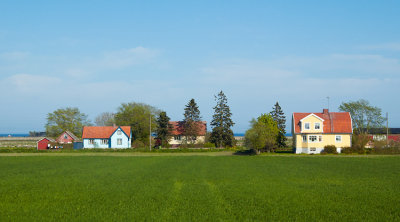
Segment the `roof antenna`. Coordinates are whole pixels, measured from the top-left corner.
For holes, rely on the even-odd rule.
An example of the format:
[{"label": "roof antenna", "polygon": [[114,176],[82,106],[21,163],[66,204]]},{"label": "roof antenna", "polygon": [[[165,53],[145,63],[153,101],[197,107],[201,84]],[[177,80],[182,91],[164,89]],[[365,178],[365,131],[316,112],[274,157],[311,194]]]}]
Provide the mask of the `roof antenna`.
[{"label": "roof antenna", "polygon": [[329,96],[325,97],[327,98],[328,104],[328,111],[330,107],[329,108],[330,104],[330,97]]}]

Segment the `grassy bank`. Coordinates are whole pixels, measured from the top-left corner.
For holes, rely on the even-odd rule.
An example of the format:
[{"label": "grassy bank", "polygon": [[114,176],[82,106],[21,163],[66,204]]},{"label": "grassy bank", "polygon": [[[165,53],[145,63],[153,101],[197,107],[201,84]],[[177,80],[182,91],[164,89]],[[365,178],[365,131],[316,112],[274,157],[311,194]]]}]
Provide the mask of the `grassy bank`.
[{"label": "grassy bank", "polygon": [[273,220],[289,221],[298,220],[303,221],[328,220],[333,221],[364,220],[387,221],[400,220],[400,192],[398,192],[400,163],[400,156],[374,156],[353,158],[348,156],[298,156],[291,158],[284,156],[217,156],[213,157],[191,156],[164,156],[157,157],[76,156],[0,157],[0,220],[25,221],[39,220],[52,221],[78,220],[83,221],[100,220],[105,221],[118,220],[141,221],[145,220],[168,221],[214,221],[218,220],[233,221],[254,220],[258,221]]}]

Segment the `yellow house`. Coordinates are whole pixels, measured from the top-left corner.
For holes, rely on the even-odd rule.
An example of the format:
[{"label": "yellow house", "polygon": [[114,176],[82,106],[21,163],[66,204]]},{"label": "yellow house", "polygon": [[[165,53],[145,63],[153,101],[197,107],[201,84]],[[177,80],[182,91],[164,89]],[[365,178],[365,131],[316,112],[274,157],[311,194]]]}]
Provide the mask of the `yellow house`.
[{"label": "yellow house", "polygon": [[316,154],[321,152],[326,145],[334,145],[337,147],[337,151],[340,152],[343,147],[351,147],[351,139],[353,131],[352,128],[352,122],[350,113],[346,112],[331,112],[327,109],[323,109],[323,113],[293,113],[292,120],[292,125],[293,145],[297,154],[301,153]]}]

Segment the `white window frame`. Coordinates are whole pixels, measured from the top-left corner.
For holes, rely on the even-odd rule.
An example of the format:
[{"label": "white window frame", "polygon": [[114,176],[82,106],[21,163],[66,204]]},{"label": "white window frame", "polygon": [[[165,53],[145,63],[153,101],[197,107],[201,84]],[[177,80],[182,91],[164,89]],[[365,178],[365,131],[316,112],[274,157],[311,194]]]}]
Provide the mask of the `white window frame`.
[{"label": "white window frame", "polygon": [[[342,135],[335,135],[335,142],[337,143],[341,143],[342,141]],[[339,142],[338,139],[338,138],[340,138]]]},{"label": "white window frame", "polygon": [[[316,130],[320,130],[321,128],[321,124],[319,123],[314,123],[314,129]],[[317,127],[318,124],[318,129]]]},{"label": "white window frame", "polygon": [[321,135],[318,136],[318,141],[321,142],[323,141],[323,136]]},{"label": "white window frame", "polygon": [[118,138],[117,141],[117,145],[122,145],[122,138]]},{"label": "white window frame", "polygon": [[307,135],[303,135],[302,137],[302,141],[303,143],[307,142]]},{"label": "white window frame", "polygon": [[117,134],[117,135],[121,135],[122,133],[120,129],[118,129]]},{"label": "white window frame", "polygon": [[94,143],[94,139],[89,139],[88,142],[88,144],[93,145]]},{"label": "white window frame", "polygon": [[174,140],[179,141],[181,140],[181,136],[180,135],[176,135],[175,137],[174,135]]},{"label": "white window frame", "polygon": [[102,143],[103,145],[108,144],[108,139],[102,139],[101,141],[101,145]]},{"label": "white window frame", "polygon": [[[318,142],[318,137],[315,135],[309,135],[308,137],[308,141],[312,143]],[[311,138],[312,136],[314,138],[315,136],[315,138],[314,142]]]},{"label": "white window frame", "polygon": [[[305,130],[309,130],[310,128],[310,123],[306,122],[308,123],[304,123],[304,128]],[[308,125],[308,129],[307,127]]]},{"label": "white window frame", "polygon": [[310,150],[311,152],[315,152],[316,150],[316,148],[315,147],[311,147]]}]

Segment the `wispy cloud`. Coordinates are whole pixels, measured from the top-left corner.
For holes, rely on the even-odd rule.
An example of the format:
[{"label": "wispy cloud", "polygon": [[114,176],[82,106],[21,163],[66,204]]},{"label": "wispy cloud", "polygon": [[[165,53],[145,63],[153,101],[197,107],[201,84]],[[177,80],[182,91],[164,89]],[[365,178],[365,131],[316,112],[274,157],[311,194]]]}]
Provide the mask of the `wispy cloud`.
[{"label": "wispy cloud", "polygon": [[[21,74],[17,74],[9,77],[0,81],[2,86],[3,90],[7,90],[8,92],[12,92],[12,91],[26,94],[28,96],[37,93],[41,93],[53,88],[53,86],[61,83],[61,79],[54,77],[42,75]],[[5,93],[7,92],[2,92]]]}]

